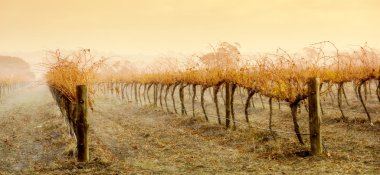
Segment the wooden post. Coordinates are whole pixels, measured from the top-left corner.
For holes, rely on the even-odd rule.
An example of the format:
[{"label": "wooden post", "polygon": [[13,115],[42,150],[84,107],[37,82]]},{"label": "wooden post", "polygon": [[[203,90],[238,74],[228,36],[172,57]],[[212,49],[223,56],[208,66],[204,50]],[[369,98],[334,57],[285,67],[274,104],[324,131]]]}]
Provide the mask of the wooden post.
[{"label": "wooden post", "polygon": [[226,99],[225,102],[226,118],[226,127],[228,128],[230,127],[231,113],[231,93],[232,89],[231,88],[231,83],[230,85],[227,81],[227,83],[225,83],[225,90],[226,88],[225,99]]},{"label": "wooden post", "polygon": [[317,155],[322,153],[322,146],[320,128],[321,121],[320,108],[320,91],[319,93],[320,82],[319,78],[310,78],[308,82],[308,91],[309,95],[308,99],[309,105],[309,128],[310,136],[311,154],[313,155]]},{"label": "wooden post", "polygon": [[89,160],[89,156],[88,137],[88,128],[89,126],[87,120],[87,114],[88,116],[87,107],[88,103],[87,98],[87,86],[85,85],[78,85],[76,88],[77,101],[76,110],[76,120],[77,142],[77,152],[78,150],[77,160],[80,162],[85,162]]},{"label": "wooden post", "polygon": [[157,85],[156,84],[152,85],[155,87],[153,87],[154,89],[154,107],[157,107]]}]

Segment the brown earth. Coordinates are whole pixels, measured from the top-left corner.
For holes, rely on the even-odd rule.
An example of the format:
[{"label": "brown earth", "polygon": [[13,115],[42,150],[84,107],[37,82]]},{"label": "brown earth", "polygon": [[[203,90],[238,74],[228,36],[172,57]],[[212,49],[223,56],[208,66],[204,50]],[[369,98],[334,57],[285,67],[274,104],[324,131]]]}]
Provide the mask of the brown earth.
[{"label": "brown earth", "polygon": [[[347,112],[350,122],[343,122],[337,119],[340,113],[335,109],[325,109],[324,122],[322,126],[324,144],[329,155],[325,154],[321,156],[307,156],[308,145],[308,136],[303,136],[307,146],[302,146],[298,143],[294,134],[277,133],[274,140],[270,132],[254,127],[267,128],[268,118],[268,106],[263,110],[259,97],[255,97],[255,109],[251,110],[252,129],[247,128],[244,123],[237,123],[238,130],[227,130],[222,126],[216,124],[216,119],[211,117],[211,122],[205,122],[202,115],[198,113],[196,118],[169,113],[149,105],[143,106],[123,101],[109,95],[102,95],[97,97],[95,111],[90,113],[90,163],[76,163],[73,154],[75,140],[69,136],[67,127],[50,95],[47,87],[43,85],[31,85],[25,88],[17,90],[0,102],[0,174],[380,174],[380,129],[379,114],[380,104],[373,97],[368,100],[369,107],[373,113],[375,127],[369,127],[361,110],[359,103],[350,98],[351,105],[344,108],[354,110]],[[283,104],[280,110],[275,102],[274,120],[273,129],[292,133],[292,124],[289,108]],[[300,125],[303,133],[307,133],[307,114],[302,107]],[[237,98],[236,110],[238,121],[243,121],[242,108]],[[207,111],[211,114],[215,109],[208,98]],[[328,97],[324,102],[324,106],[331,106]],[[185,104],[190,114],[190,105]]]}]

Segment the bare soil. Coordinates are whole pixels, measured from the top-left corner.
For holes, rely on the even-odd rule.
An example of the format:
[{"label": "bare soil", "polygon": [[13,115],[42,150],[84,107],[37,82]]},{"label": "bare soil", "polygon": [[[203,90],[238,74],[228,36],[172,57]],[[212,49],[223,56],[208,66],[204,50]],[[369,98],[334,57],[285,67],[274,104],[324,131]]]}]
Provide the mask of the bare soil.
[{"label": "bare soil", "polygon": [[[333,107],[329,98],[324,99],[325,112],[322,128],[324,145],[326,149],[326,154],[319,156],[308,156],[308,135],[303,136],[306,146],[300,145],[292,133],[293,127],[289,107],[283,103],[280,110],[276,102],[273,121],[273,129],[291,133],[279,133],[275,134],[276,141],[269,131],[260,128],[268,128],[268,112],[267,99],[263,98],[266,109],[262,107],[259,97],[254,98],[255,108],[250,110],[251,128],[247,127],[244,121],[242,105],[239,104],[239,96],[236,96],[236,116],[239,122],[236,130],[227,129],[216,123],[216,118],[210,118],[211,122],[204,122],[202,114],[198,112],[195,118],[191,118],[190,103],[186,103],[187,111],[190,116],[181,116],[148,104],[144,105],[123,101],[111,95],[99,95],[96,99],[95,111],[90,112],[90,161],[86,163],[77,163],[74,157],[75,140],[69,136],[67,126],[53,100],[47,87],[43,85],[32,85],[18,90],[0,101],[0,174],[380,174],[380,127],[379,114],[380,104],[374,97],[367,100],[374,121],[374,126],[370,128],[359,104],[354,97],[349,98],[351,105],[344,108],[353,110],[346,113],[350,120],[346,122],[339,120],[340,112]],[[307,114],[303,107],[299,118],[302,132],[308,133]],[[210,115],[214,115],[215,107],[208,98],[207,111]],[[197,111],[200,111],[199,101],[197,101]],[[167,98],[170,106],[172,99]],[[223,105],[220,105],[223,112]]]}]

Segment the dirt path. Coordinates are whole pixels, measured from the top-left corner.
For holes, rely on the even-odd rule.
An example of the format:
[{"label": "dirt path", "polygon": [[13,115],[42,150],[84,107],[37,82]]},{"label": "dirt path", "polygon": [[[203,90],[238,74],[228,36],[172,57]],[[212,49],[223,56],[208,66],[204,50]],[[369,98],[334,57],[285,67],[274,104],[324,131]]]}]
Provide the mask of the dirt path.
[{"label": "dirt path", "polygon": [[[23,174],[23,172],[32,171],[42,166],[48,166],[55,159],[59,158],[56,153],[59,152],[59,149],[55,151],[51,149],[52,145],[56,138],[60,136],[59,129],[59,124],[55,121],[51,119],[57,115],[53,110],[46,110],[54,108],[54,104],[49,95],[46,87],[34,84],[14,92],[0,102],[0,126],[1,130],[0,135],[0,153],[1,157],[0,162],[0,173],[18,173]],[[49,130],[53,126],[57,126],[56,130]]]},{"label": "dirt path", "polygon": [[[186,128],[180,127],[162,111],[147,108],[137,108],[130,105],[123,107],[121,102],[109,103],[107,99],[102,99],[103,103],[98,105],[108,110],[95,112],[91,125],[96,134],[107,146],[118,159],[128,165],[132,170],[136,170],[144,172],[171,173],[214,173],[218,172],[231,173],[236,173],[236,165],[233,165],[235,160],[242,156],[237,149],[224,147],[214,142],[194,133],[187,131]],[[214,128],[217,130],[222,128]]]},{"label": "dirt path", "polygon": [[107,150],[92,132],[90,136],[93,142],[90,148],[93,154],[91,162],[84,164],[77,163],[73,155],[73,151],[75,147],[75,140],[68,133],[68,128],[60,114],[58,109],[46,85],[33,84],[17,90],[3,99],[0,104],[0,174],[89,174],[108,174],[108,172],[119,172],[108,161]]},{"label": "dirt path", "polygon": [[[292,135],[277,136],[278,142],[274,141],[268,132],[254,131],[236,131],[226,130],[220,126],[193,119],[189,117],[166,113],[159,109],[147,106],[141,107],[121,101],[116,98],[104,96],[98,99],[97,110],[92,116],[91,125],[95,134],[109,149],[123,167],[128,167],[128,171],[142,173],[187,174],[259,174],[271,172],[286,174],[293,174],[302,173],[307,174],[322,173],[326,174],[343,173],[362,173],[371,174],[380,171],[376,166],[380,164],[379,149],[375,147],[379,139],[375,132],[367,131],[358,133],[356,129],[348,131],[344,124],[334,123],[324,128],[328,133],[332,128],[340,134],[326,135],[326,139],[330,141],[328,145],[334,157],[301,157],[296,153],[309,148],[300,146]],[[354,146],[358,149],[345,150],[346,144]],[[360,145],[360,140],[367,141],[366,145]],[[339,140],[341,142],[333,143],[329,140]],[[344,135],[349,140],[344,140],[340,135]],[[285,116],[282,120],[288,120]],[[356,154],[348,154],[353,151]],[[277,115],[284,115],[282,112]],[[281,129],[291,129],[286,127]]]}]

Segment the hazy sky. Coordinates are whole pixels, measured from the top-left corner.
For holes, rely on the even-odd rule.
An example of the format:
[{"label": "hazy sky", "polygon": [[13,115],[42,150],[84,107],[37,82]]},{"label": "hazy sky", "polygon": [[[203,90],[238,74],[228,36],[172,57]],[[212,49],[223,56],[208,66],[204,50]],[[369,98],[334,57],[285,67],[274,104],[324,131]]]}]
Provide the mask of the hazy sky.
[{"label": "hazy sky", "polygon": [[60,48],[65,49],[90,48],[100,51],[123,54],[158,54],[174,52],[193,53],[207,50],[209,44],[215,44],[220,41],[237,42],[241,44],[243,52],[260,52],[274,50],[278,47],[289,49],[301,48],[315,42],[329,40],[334,42],[341,47],[348,47],[352,44],[362,44],[367,41],[370,45],[378,47],[380,36],[380,0],[375,0],[0,0],[0,54],[3,52],[34,51]]}]

